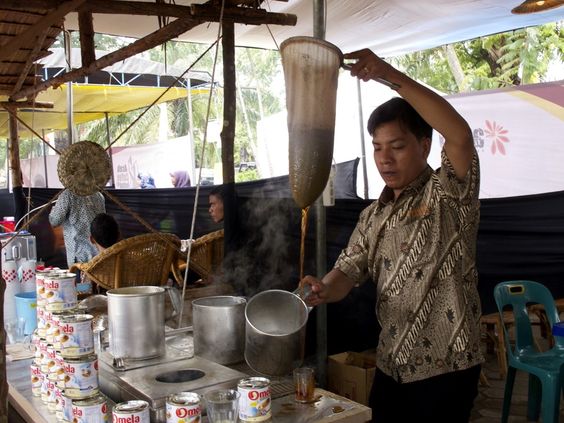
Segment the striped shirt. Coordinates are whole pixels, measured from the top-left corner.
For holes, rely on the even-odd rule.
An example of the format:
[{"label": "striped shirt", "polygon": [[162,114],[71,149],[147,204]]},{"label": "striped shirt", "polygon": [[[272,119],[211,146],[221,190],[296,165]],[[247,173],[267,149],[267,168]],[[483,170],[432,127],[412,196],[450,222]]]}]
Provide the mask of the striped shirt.
[{"label": "striped shirt", "polygon": [[382,328],[377,349],[377,367],[399,382],[411,382],[475,366],[483,361],[480,346],[480,320],[481,309],[477,286],[478,278],[475,263],[476,242],[479,219],[479,166],[477,154],[473,157],[471,168],[463,181],[459,181],[443,149],[441,168],[435,171],[429,166],[393,202],[393,191],[387,187],[382,191],[381,197],[364,210],[346,248],[342,252],[334,266],[358,284],[369,278],[376,284],[377,294],[376,314]]}]

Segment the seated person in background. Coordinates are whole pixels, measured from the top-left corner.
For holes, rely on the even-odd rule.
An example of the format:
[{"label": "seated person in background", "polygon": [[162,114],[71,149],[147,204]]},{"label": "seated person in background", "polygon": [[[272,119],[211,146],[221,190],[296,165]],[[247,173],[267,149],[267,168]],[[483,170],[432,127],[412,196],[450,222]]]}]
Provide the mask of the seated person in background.
[{"label": "seated person in background", "polygon": [[140,172],[137,176],[139,186],[141,189],[145,189],[156,188],[155,182],[153,177],[149,174]]},{"label": "seated person in background", "polygon": [[223,221],[224,217],[224,186],[217,186],[210,192],[209,197],[209,213],[214,223],[218,223]]},{"label": "seated person in background", "polygon": [[171,181],[174,187],[177,188],[190,187],[191,183],[190,178],[187,171],[182,170],[178,170],[171,173],[170,172]]},{"label": "seated person in background", "polygon": [[90,240],[95,245],[99,252],[101,252],[113,245],[120,239],[120,231],[116,220],[110,215],[105,213],[97,214],[90,225]]}]

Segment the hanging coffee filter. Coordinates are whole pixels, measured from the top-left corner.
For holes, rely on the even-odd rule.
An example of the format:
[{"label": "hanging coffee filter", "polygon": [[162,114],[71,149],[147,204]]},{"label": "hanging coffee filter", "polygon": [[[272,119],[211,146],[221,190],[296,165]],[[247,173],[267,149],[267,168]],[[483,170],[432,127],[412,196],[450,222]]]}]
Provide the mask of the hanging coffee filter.
[{"label": "hanging coffee filter", "polygon": [[321,194],[327,182],[332,162],[334,137],[337,87],[339,68],[343,60],[342,52],[335,46],[325,41],[309,37],[293,37],[284,41],[280,47],[286,87],[286,100],[288,115],[289,149],[289,166],[290,186],[294,200],[301,209],[312,204]]},{"label": "hanging coffee filter", "polygon": [[57,169],[59,178],[64,187],[68,189],[75,194],[81,196],[86,196],[91,195],[97,192],[106,185],[111,175],[111,163],[108,155],[102,146],[90,141],[81,141],[71,145],[62,152],[59,160]]}]

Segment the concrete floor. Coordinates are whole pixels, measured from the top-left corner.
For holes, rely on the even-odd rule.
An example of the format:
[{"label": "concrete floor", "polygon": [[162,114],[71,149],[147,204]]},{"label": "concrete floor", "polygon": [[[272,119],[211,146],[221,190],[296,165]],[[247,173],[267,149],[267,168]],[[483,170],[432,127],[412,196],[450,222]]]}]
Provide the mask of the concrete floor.
[{"label": "concrete floor", "polygon": [[[490,386],[479,385],[479,393],[475,403],[471,418],[471,423],[499,423],[501,420],[501,413],[504,394],[505,379],[500,377],[496,354],[486,354],[486,362],[483,367],[484,371]],[[528,422],[526,415],[527,407],[527,393],[528,375],[524,372],[518,371],[513,391],[509,422],[515,423]],[[561,398],[560,411],[560,422],[564,422],[564,402]],[[541,346],[546,346],[546,341],[537,335]]]}]

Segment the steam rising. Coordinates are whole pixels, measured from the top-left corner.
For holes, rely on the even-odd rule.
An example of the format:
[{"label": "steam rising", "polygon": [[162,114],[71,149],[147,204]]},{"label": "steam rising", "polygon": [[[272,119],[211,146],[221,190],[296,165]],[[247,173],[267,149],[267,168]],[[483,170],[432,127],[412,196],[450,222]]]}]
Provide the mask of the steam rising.
[{"label": "steam rising", "polygon": [[262,192],[254,194],[252,198],[246,199],[239,210],[239,219],[242,224],[237,242],[238,250],[226,254],[224,259],[222,281],[232,284],[239,295],[251,296],[258,292],[270,289],[294,289],[297,283],[297,258],[299,251],[299,241],[291,237],[292,227],[299,224],[299,211],[290,200],[277,198],[266,198]]}]

